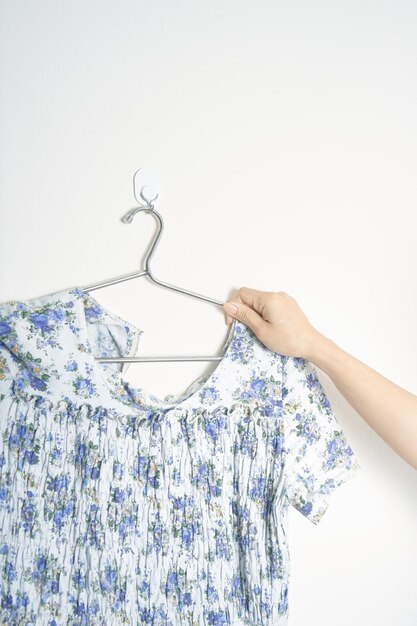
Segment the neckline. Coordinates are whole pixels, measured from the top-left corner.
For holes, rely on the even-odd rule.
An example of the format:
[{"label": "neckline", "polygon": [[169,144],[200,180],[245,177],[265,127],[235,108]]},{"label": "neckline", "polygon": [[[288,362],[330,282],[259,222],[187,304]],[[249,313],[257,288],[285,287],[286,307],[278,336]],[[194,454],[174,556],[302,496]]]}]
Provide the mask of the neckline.
[{"label": "neckline", "polygon": [[[90,338],[86,313],[86,302],[96,307],[115,321],[121,323],[133,337],[133,347],[132,354],[126,354],[124,350],[120,356],[140,356],[133,353],[137,351],[139,337],[144,332],[140,328],[104,306],[89,292],[84,291],[82,287],[77,287],[70,292],[77,294],[79,318],[81,326],[88,349],[88,358],[92,372],[109,388],[113,396],[134,411],[139,413],[148,412],[152,413],[156,412],[165,414],[175,410],[186,411],[192,406],[201,407],[200,395],[210,388],[214,382],[219,380],[219,375],[223,373],[226,362],[230,361],[233,343],[237,336],[238,326],[242,332],[244,325],[235,318],[231,324],[225,341],[223,354],[214,370],[209,374],[201,375],[190,382],[183,394],[169,394],[161,398],[141,387],[134,386],[123,378],[123,372],[117,369],[111,370],[106,363],[99,363],[94,355]],[[167,397],[183,397],[181,401],[167,402]],[[199,380],[203,380],[202,384],[198,386],[196,390],[187,395],[188,390],[198,384]],[[84,358],[87,353],[83,352]]]}]

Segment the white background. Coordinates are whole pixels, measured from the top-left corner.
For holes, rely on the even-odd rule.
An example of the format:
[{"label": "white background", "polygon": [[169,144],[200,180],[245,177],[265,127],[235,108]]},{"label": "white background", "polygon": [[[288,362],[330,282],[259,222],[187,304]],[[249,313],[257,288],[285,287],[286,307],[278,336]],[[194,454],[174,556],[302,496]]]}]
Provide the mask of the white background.
[{"label": "white background", "polygon": [[[416,169],[417,133],[417,9],[413,1],[285,2],[205,1],[20,1],[6,0],[1,3],[1,172],[0,300],[27,299],[74,286],[85,286],[139,269],[157,224],[151,216],[140,212],[129,226],[119,220],[136,203],[132,191],[133,173],[142,166],[154,170],[162,181],[157,205],[166,227],[151,267],[158,278],[223,301],[239,286],[286,291],[295,297],[315,326],[345,349],[406,389],[417,393]],[[291,513],[291,543],[290,626],[415,626],[417,620],[415,589],[417,546],[417,474],[356,415],[324,372],[318,372],[343,429],[363,468],[360,474],[334,494],[328,511],[317,528],[293,509]],[[140,354],[219,354],[227,333],[222,308],[163,289],[142,278],[92,292],[102,304],[144,329]],[[183,391],[192,379],[216,367],[213,363],[131,364],[124,378],[161,396]]]}]

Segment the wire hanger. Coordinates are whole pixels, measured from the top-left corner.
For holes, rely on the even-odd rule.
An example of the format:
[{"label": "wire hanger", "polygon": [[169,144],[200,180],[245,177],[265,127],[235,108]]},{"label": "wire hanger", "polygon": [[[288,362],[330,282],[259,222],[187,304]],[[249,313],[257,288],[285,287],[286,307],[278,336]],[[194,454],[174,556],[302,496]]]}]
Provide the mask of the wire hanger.
[{"label": "wire hanger", "polygon": [[[217,305],[222,306],[223,302],[173,285],[159,280],[152,273],[150,267],[150,260],[162,235],[164,226],[162,217],[158,211],[156,211],[153,203],[157,198],[159,194],[150,200],[143,193],[143,186],[140,194],[141,198],[146,202],[146,205],[141,205],[136,195],[135,185],[134,188],[134,194],[135,198],[138,202],[139,206],[129,211],[122,219],[125,223],[131,223],[137,212],[144,211],[155,216],[158,224],[157,234],[145,259],[145,270],[121,276],[121,277],[100,282],[83,288],[83,292],[89,292],[101,288],[143,276],[147,276],[153,282],[161,286]],[[170,356],[164,357],[144,357],[108,357],[102,358],[96,357],[96,361],[102,363],[125,363],[148,362],[207,361],[220,361],[224,356],[204,356],[174,357]],[[225,346],[234,332],[235,320],[234,319],[229,330],[229,333],[224,345]]]}]

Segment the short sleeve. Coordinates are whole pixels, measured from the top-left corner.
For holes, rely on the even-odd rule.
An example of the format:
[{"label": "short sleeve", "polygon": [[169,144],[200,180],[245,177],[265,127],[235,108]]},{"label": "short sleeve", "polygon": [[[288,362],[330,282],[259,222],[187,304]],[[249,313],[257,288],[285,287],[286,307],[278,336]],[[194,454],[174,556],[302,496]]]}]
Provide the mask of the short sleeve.
[{"label": "short sleeve", "polygon": [[0,304],[0,401],[10,394],[14,395],[15,390],[22,388],[29,382],[34,381],[36,369],[39,359],[31,348],[28,340],[29,334],[26,312],[28,308],[27,303],[23,301],[12,300]]},{"label": "short sleeve", "polygon": [[284,357],[282,367],[283,437],[284,459],[284,486],[285,494],[290,504],[314,524],[320,522],[330,503],[330,496],[338,487],[357,474],[361,467],[338,422],[313,365],[304,358]]}]

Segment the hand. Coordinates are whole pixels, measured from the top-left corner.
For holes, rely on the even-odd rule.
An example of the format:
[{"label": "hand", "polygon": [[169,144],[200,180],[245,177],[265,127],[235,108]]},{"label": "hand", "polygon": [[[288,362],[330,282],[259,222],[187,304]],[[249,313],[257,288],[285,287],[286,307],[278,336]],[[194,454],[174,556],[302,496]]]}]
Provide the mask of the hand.
[{"label": "hand", "polygon": [[[275,292],[266,292],[241,286],[223,306],[226,313],[226,322],[229,326],[233,317],[242,322],[251,329],[264,345],[276,352],[287,356],[309,358],[315,340],[319,338],[320,334],[311,324],[293,297],[283,291]],[[235,312],[233,306],[238,307]]]}]

